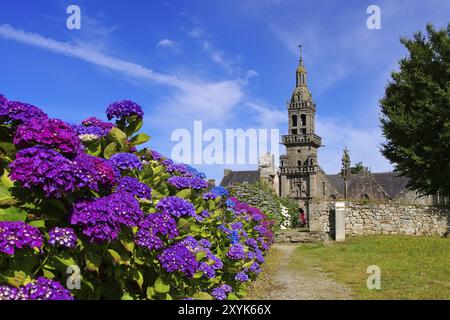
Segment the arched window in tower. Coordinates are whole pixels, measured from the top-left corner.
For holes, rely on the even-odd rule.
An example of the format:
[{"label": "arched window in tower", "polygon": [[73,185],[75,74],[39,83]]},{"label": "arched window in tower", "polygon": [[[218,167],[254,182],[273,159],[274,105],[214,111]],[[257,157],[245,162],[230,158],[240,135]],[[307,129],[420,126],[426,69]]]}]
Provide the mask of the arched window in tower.
[{"label": "arched window in tower", "polygon": [[307,115],[303,114],[301,116],[301,126],[306,126],[306,116]]},{"label": "arched window in tower", "polygon": [[295,127],[299,124],[298,123],[297,115],[292,115],[292,126]]}]

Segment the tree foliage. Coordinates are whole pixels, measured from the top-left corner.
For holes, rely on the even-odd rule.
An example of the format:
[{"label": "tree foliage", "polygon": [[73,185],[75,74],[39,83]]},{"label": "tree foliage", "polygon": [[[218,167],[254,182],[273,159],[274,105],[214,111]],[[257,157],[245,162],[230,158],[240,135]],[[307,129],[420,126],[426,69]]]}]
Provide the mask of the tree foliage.
[{"label": "tree foliage", "polygon": [[391,80],[386,89],[385,95],[380,102],[382,112],[381,121],[383,132],[387,140],[382,146],[382,154],[395,164],[395,170],[411,179],[408,186],[424,194],[434,194],[438,192],[444,195],[450,195],[450,45],[450,23],[447,27],[437,31],[431,24],[426,26],[427,36],[420,32],[415,33],[411,39],[402,38],[401,42],[409,52],[408,56],[399,61],[399,71],[393,72]]}]

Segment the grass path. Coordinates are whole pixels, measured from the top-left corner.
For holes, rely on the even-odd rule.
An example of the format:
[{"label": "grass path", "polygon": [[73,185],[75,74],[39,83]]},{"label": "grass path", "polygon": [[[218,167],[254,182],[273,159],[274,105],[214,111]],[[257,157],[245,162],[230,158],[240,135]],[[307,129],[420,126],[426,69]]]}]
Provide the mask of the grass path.
[{"label": "grass path", "polygon": [[250,288],[247,299],[278,300],[292,300],[337,299],[341,300],[346,299],[351,299],[350,291],[344,286],[339,284],[332,280],[316,265],[313,262],[302,259],[294,254],[299,245],[279,244],[275,244],[267,257],[267,262],[260,277]]}]

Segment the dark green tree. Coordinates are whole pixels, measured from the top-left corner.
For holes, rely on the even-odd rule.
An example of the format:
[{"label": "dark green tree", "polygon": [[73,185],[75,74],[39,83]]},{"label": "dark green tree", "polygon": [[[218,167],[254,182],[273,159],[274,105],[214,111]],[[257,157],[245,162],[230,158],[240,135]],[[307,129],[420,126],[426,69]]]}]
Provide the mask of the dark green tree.
[{"label": "dark green tree", "polygon": [[420,32],[415,33],[411,39],[402,38],[401,42],[409,52],[408,56],[399,61],[399,72],[392,72],[392,78],[387,86],[384,98],[380,101],[382,113],[381,118],[382,129],[387,141],[382,147],[382,154],[395,165],[395,171],[410,178],[409,187],[427,195],[439,192],[443,195],[450,195],[450,24],[445,28],[437,30],[430,24],[426,26],[427,36]]}]

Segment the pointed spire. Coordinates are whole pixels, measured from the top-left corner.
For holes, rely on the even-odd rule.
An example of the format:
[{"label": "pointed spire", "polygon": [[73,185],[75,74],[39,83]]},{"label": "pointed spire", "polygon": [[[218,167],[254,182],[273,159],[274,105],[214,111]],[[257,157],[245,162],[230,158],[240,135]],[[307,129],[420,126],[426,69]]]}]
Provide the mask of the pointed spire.
[{"label": "pointed spire", "polygon": [[299,62],[299,66],[302,66],[303,64],[302,49],[302,45],[300,42],[298,46],[300,51]]}]

